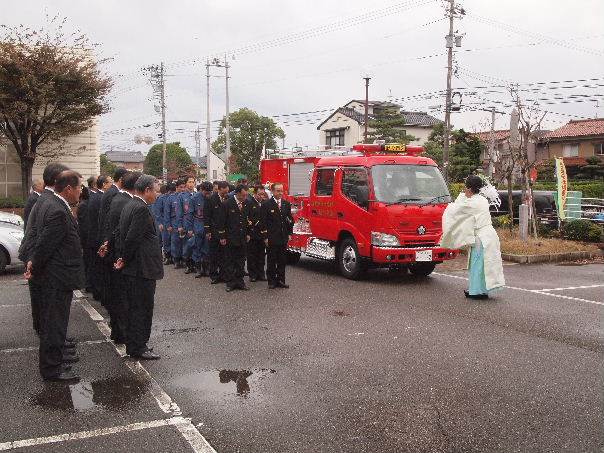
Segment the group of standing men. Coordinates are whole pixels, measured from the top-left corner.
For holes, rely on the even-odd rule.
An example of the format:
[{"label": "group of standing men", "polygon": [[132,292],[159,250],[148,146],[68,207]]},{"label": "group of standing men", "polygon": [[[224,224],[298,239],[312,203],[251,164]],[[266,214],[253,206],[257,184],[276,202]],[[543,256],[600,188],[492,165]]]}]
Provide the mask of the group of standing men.
[{"label": "group of standing men", "polygon": [[287,256],[287,243],[293,229],[293,221],[290,203],[283,199],[283,185],[273,183],[270,197],[264,185],[256,184],[251,192],[243,180],[232,188],[226,181],[204,182],[194,191],[195,182],[193,178],[180,178],[174,183],[170,183],[163,187],[153,209],[162,238],[165,265],[174,264],[176,269],[183,268],[187,274],[197,272],[196,278],[209,276],[212,284],[225,283],[227,292],[237,289],[248,290],[244,280],[246,263],[250,282],[267,281],[269,289],[289,287],[285,281],[285,268]]},{"label": "group of standing men", "polygon": [[[105,306],[109,314],[112,340],[126,345],[126,351],[131,357],[150,360],[160,358],[147,345],[151,329],[156,281],[164,277],[158,230],[150,208],[156,199],[159,187],[155,177],[118,168],[112,178],[106,175],[88,178],[88,187],[82,187],[81,175],[58,163],[51,163],[45,169],[43,175],[44,191],[34,191],[28,203],[31,207],[25,215],[26,228],[20,251],[20,258],[26,265],[25,277],[29,285],[34,329],[40,338],[39,359],[40,373],[44,379],[63,381],[77,379],[71,364],[79,360],[76,350],[76,339],[67,337],[70,308],[74,290],[84,288]],[[72,211],[77,209],[77,218]]]}]

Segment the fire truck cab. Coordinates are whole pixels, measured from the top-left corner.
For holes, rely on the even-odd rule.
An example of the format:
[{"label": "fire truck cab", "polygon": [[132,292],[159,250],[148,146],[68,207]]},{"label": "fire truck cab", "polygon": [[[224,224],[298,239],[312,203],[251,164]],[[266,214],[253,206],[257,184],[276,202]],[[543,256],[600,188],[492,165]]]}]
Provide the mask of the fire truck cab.
[{"label": "fire truck cab", "polygon": [[443,178],[434,161],[420,155],[424,148],[416,146],[373,144],[354,145],[351,150],[335,150],[298,153],[262,160],[260,165],[261,183],[283,183],[286,198],[292,203],[292,212],[295,220],[294,231],[288,245],[291,263],[295,263],[302,254],[316,258],[335,261],[341,274],[346,278],[355,279],[362,277],[368,267],[406,268],[415,275],[428,276],[437,264],[457,256],[458,250],[443,249],[439,244],[442,231],[442,214],[451,198]]}]

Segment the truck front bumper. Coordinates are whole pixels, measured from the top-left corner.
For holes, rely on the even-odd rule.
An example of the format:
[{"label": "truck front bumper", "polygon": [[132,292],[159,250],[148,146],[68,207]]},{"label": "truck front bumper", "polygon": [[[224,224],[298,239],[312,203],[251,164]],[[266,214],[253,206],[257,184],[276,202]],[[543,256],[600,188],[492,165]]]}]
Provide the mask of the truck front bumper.
[{"label": "truck front bumper", "polygon": [[[388,264],[401,263],[430,262],[440,262],[456,258],[459,254],[460,250],[455,250],[438,247],[422,248],[408,248],[398,247],[394,248],[372,246],[372,261],[376,263]],[[432,259],[428,261],[424,259],[426,251],[432,251]]]}]

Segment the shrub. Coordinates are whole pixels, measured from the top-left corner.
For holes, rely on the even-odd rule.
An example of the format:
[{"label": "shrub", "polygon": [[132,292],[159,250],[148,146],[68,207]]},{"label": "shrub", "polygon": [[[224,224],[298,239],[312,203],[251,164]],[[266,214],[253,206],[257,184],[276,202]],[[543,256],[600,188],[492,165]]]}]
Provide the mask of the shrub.
[{"label": "shrub", "polygon": [[453,201],[454,200],[455,200],[459,194],[460,193],[462,192],[465,186],[465,183],[451,183],[449,187],[450,193]]},{"label": "shrub", "polygon": [[504,215],[493,217],[492,218],[492,223],[495,228],[505,228],[510,226],[510,218],[509,213],[508,215]]},{"label": "shrub", "polygon": [[588,242],[601,242],[602,240],[603,231],[602,227],[588,220],[582,219],[578,219],[576,220],[572,220],[564,223],[562,230],[563,236],[565,239]]},{"label": "shrub", "polygon": [[20,197],[3,197],[1,198],[0,199],[0,208],[23,208],[25,204],[24,200]]}]

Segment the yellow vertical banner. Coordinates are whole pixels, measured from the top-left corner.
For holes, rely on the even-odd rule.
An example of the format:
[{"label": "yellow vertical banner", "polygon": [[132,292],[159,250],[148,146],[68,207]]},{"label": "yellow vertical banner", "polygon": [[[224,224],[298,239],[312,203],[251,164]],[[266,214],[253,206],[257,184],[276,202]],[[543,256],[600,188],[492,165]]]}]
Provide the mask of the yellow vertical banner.
[{"label": "yellow vertical banner", "polygon": [[567,175],[564,162],[562,158],[556,156],[555,161],[555,165],[557,184],[557,203],[559,218],[563,221],[566,217],[565,211],[568,187]]}]

